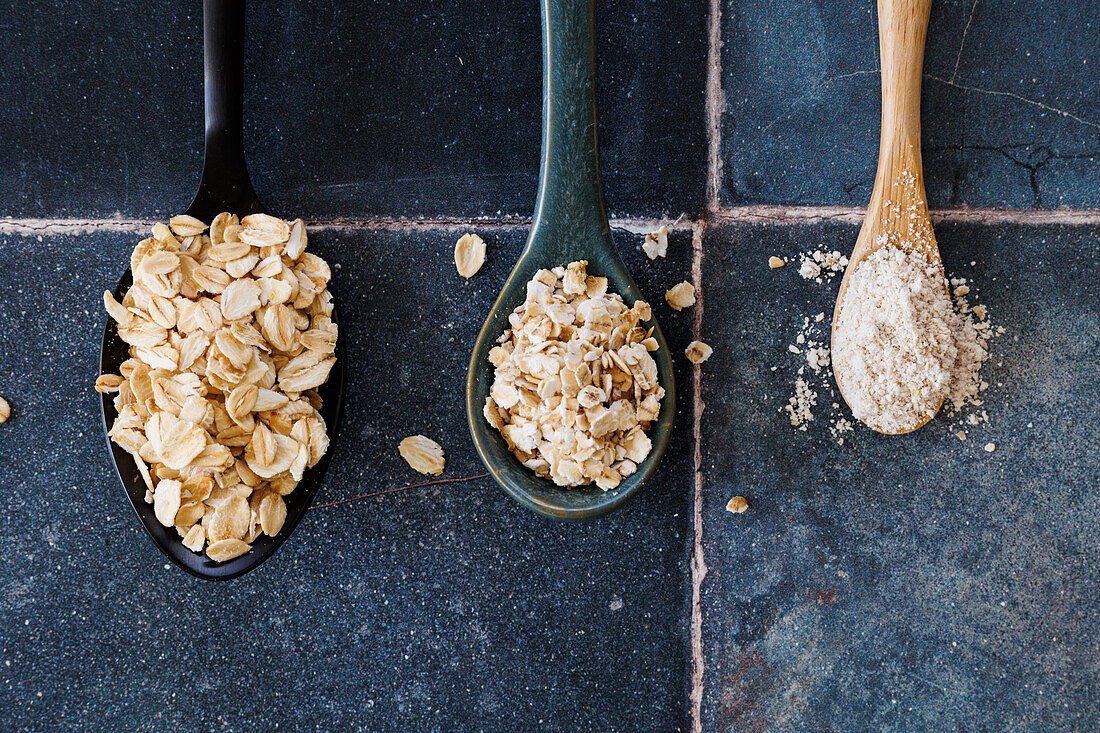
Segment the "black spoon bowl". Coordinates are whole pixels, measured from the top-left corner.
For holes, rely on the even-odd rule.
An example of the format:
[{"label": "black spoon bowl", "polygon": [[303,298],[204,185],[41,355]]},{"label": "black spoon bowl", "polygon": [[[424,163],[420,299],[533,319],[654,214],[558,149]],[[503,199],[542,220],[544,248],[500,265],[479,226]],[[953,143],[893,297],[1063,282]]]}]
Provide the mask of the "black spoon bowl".
[{"label": "black spoon bowl", "polygon": [[481,330],[472,352],[467,381],[467,413],[470,430],[479,454],[496,482],[512,497],[537,513],[572,522],[602,516],[628,503],[655,472],[671,435],[675,405],[673,369],[668,346],[654,319],[643,325],[651,327],[659,348],[652,355],[657,363],[659,383],[665,390],[660,412],[648,433],[653,449],[635,473],[607,492],[595,486],[563,488],[525,468],[509,450],[501,434],[487,422],[481,413],[493,382],[493,368],[487,356],[509,324],[508,315],[526,299],[526,285],[539,269],[554,267],[578,260],[588,260],[588,273],[609,278],[609,292],[619,293],[628,306],[643,298],[616,249],[605,210],[600,179],[597,148],[594,37],[594,0],[542,0],[543,34],[543,130],[540,180],[534,220],[527,244]]},{"label": "black spoon bowl", "polygon": [[[248,176],[243,149],[242,127],[244,12],[244,0],[204,0],[204,72],[206,131],[204,168],[197,194],[186,213],[208,223],[220,212],[227,211],[243,216],[263,211]],[[260,535],[247,553],[221,564],[185,548],[174,527],[164,527],[156,518],[153,505],[144,501],[147,488],[131,455],[107,437],[110,459],[128,498],[154,544],[174,563],[198,578],[223,580],[240,576],[264,562],[280,547],[305,515],[322,482],[342,420],[346,366],[344,339],[336,340],[335,363],[325,384],[317,390],[324,402],[320,412],[325,421],[331,447],[316,465],[307,469],[294,491],[284,498],[288,515],[277,536]],[[120,365],[129,357],[129,347],[118,335],[116,323],[108,317],[101,346],[100,373],[118,374]],[[112,394],[103,394],[101,401],[103,427],[106,435],[117,415]],[[120,302],[132,283],[132,273],[128,268],[113,293]],[[334,298],[333,320],[339,327],[339,311]]]}]

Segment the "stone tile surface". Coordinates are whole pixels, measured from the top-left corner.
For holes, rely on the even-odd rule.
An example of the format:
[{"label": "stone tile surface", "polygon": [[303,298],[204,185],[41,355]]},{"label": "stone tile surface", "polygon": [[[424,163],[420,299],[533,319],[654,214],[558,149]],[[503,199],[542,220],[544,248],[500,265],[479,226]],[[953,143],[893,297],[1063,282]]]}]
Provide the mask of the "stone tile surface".
[{"label": "stone tile surface", "polygon": [[[1100,85],[1100,66],[1094,62],[1100,50],[1100,4],[1093,0],[1072,3],[988,2],[981,0],[946,0],[934,2],[925,57],[922,109],[924,163],[928,193],[932,207],[1094,208],[1100,172],[1100,103],[1093,91]],[[779,5],[759,0],[739,0],[723,3],[723,81],[727,105],[722,119],[723,203],[732,204],[864,205],[869,198],[877,161],[880,101],[875,3],[818,3],[800,0]]]},{"label": "stone tile surface", "polygon": [[[995,322],[1008,329],[993,345],[994,361],[986,365],[988,426],[970,427],[964,443],[944,416],[911,436],[890,438],[857,427],[840,446],[828,434],[830,392],[821,389],[818,420],[799,433],[781,411],[804,358],[787,352],[805,315],[830,313],[837,283],[819,285],[803,281],[792,266],[769,271],[769,255],[792,257],[809,248],[848,248],[857,228],[828,223],[770,227],[731,225],[714,232],[706,243],[704,336],[716,349],[703,372],[704,547],[709,568],[702,595],[707,683],[703,707],[704,730],[1095,730],[1100,723],[1100,691],[1094,671],[1099,652],[1097,489],[1100,478],[1100,383],[1095,356],[1100,343],[1100,247],[1097,228],[943,225],[936,228],[949,273],[969,278]],[[746,495],[751,509],[737,516],[723,507],[734,494]]]},{"label": "stone tile surface", "polygon": [[[541,97],[541,44],[538,3],[509,0],[482,13],[461,4],[299,2],[285,1],[250,6],[246,47],[246,149],[256,189],[270,209],[310,217],[531,215],[539,164]],[[201,3],[115,1],[97,4],[16,2],[0,53],[0,98],[8,109],[0,124],[0,216],[170,215],[188,206],[202,165],[202,70]],[[609,210],[634,215],[697,213],[702,209],[706,163],[704,116],[705,5],[634,1],[599,4],[597,20],[602,152]]]},{"label": "stone tile surface", "polygon": [[[705,100],[708,4],[629,0],[596,3],[601,147],[608,208],[621,218],[689,215],[710,226],[702,245],[703,337],[716,351],[702,369],[703,582],[703,730],[1094,730],[1100,727],[1098,548],[1100,284],[1100,228],[943,223],[936,229],[949,271],[968,278],[1006,334],[995,343],[986,408],[993,420],[960,442],[946,416],[906,439],[885,439],[858,428],[836,444],[829,379],[819,376],[818,420],[799,433],[782,412],[802,358],[786,351],[804,317],[830,313],[837,283],[811,284],[766,260],[821,246],[848,252],[857,227],[833,222],[742,224],[703,213],[707,155]],[[169,566],[144,535],[110,472],[92,386],[102,320],[98,294],[114,280],[136,235],[100,225],[85,234],[21,235],[0,224],[0,386],[15,414],[0,430],[0,713],[0,731],[92,730],[669,731],[690,729],[690,621],[693,488],[692,375],[682,356],[695,314],[668,310],[662,292],[692,274],[691,232],[675,232],[668,260],[645,260],[636,233],[617,231],[617,240],[678,355],[679,423],[659,477],[630,508],[590,525],[561,525],[526,512],[485,479],[402,491],[313,510],[273,560],[238,581],[210,585]],[[541,98],[538,3],[510,0],[494,5],[282,1],[250,5],[246,54],[245,143],[257,192],[271,210],[327,223],[310,242],[335,264],[351,364],[343,434],[318,504],[420,482],[397,455],[396,442],[414,432],[438,438],[448,451],[447,477],[477,477],[483,470],[467,435],[462,395],[468,350],[526,235],[519,226],[484,228],[490,259],[470,283],[453,272],[451,219],[529,217],[538,179]],[[201,3],[14,3],[0,26],[0,218],[166,217],[189,204],[202,164]],[[935,0],[926,56],[923,103],[925,175],[932,207],[1095,209],[1100,170],[1099,2]],[[874,3],[723,2],[720,204],[864,205],[873,181],[880,116]],[[410,220],[385,230],[335,222],[374,217]],[[723,508],[733,494],[748,496],[750,511],[734,516]]]},{"label": "stone tile surface", "polygon": [[[2,237],[0,250],[0,391],[14,408],[0,441],[4,506],[0,526],[0,724],[4,731],[413,730],[679,730],[686,718],[687,616],[684,597],[692,475],[690,372],[680,373],[680,422],[658,477],[631,506],[602,521],[580,525],[557,524],[523,509],[486,479],[407,491],[312,511],[282,549],[262,567],[236,581],[213,583],[191,578],[164,559],[144,535],[109,467],[93,384],[103,319],[98,301],[134,241],[134,234],[100,232],[84,236]],[[469,350],[483,317],[523,243],[523,230],[488,230],[489,261],[470,283],[455,274],[452,256],[457,231],[375,232],[315,232],[310,246],[334,262],[349,358],[348,404],[342,434],[318,504],[422,481],[399,458],[396,443],[418,432],[437,438],[447,450],[449,478],[483,473],[465,424],[462,393]],[[677,234],[661,268],[644,265],[637,236],[617,234],[644,291],[659,294],[690,269],[690,234]],[[686,346],[685,315],[661,306],[656,309],[676,349]]]}]

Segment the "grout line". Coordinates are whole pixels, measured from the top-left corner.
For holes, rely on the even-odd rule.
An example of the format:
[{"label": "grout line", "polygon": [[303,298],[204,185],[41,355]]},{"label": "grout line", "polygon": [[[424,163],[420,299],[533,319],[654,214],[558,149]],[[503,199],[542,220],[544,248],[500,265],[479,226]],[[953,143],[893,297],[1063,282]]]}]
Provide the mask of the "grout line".
[{"label": "grout line", "polygon": [[688,232],[694,230],[696,220],[683,214],[675,220],[665,219],[630,218],[613,218],[610,222],[612,229],[624,231],[634,234],[647,234],[653,232],[661,226],[666,226],[669,231],[679,231]]},{"label": "grout line", "polygon": [[479,227],[508,230],[516,230],[529,228],[531,221],[529,217],[513,216],[501,216],[499,217],[476,217],[468,219],[453,217],[430,217],[415,219],[403,217],[337,218],[314,220],[307,220],[307,229],[311,231],[374,231],[407,232],[425,230],[458,230]]},{"label": "grout line", "polygon": [[151,228],[154,220],[114,218],[99,219],[63,218],[6,218],[0,218],[0,234],[10,234],[26,236],[42,236],[87,234],[100,231],[111,232],[133,232]]},{"label": "grout line", "polygon": [[[614,218],[610,223],[613,229],[636,234],[647,233],[663,225],[674,231],[694,231],[702,219],[718,223],[812,224],[825,221],[860,224],[865,211],[859,207],[817,206],[753,205],[737,207],[717,207],[701,218],[680,217],[676,219],[633,217]],[[415,220],[402,218],[336,219],[312,220],[308,225],[309,231],[440,231],[470,229],[522,230],[530,227],[530,220],[517,217],[490,219],[431,218]],[[1006,210],[957,208],[931,211],[933,223],[951,223],[1090,226],[1100,225],[1100,209]],[[0,235],[45,236],[86,234],[98,231],[132,233],[148,230],[156,220],[132,218],[0,218]]]},{"label": "grout line", "polygon": [[[1100,209],[1084,209],[1072,210],[1064,209],[1044,210],[955,208],[930,211],[933,223],[968,223],[992,225],[1001,224],[1038,225],[1100,225]],[[827,221],[857,224],[862,222],[866,210],[858,207],[756,205],[737,207],[723,207],[711,212],[710,217],[718,222],[741,223],[806,224]]]},{"label": "grout line", "polygon": [[[692,278],[696,293],[693,324],[693,338],[702,341],[703,309],[702,270],[703,244],[708,220],[721,209],[720,195],[722,168],[721,141],[721,122],[726,103],[722,80],[722,0],[710,0],[707,23],[708,30],[705,93],[705,116],[707,140],[707,174],[703,219],[694,223],[692,229]],[[704,690],[705,659],[702,642],[702,586],[707,570],[702,541],[701,417],[703,408],[701,389],[701,367],[697,363],[693,367],[693,477],[691,587],[691,667],[689,701],[692,733],[702,733],[702,701]]]},{"label": "grout line", "polygon": [[[701,418],[704,407],[701,390],[702,370],[700,365],[696,364],[692,368],[693,382],[693,497],[692,516],[693,520],[691,570],[691,682],[690,694],[692,733],[702,733],[702,703],[705,660],[702,644],[702,609],[701,592],[707,569],[702,543],[703,524],[702,513],[703,484],[701,462]],[[701,340],[704,307],[702,281],[703,240],[707,224],[699,221],[693,228],[692,280],[695,288],[696,302],[693,313],[693,339]]]},{"label": "grout line", "polygon": [[[475,218],[439,217],[418,219],[381,217],[377,218],[337,218],[306,221],[308,231],[384,231],[393,232],[461,230],[465,229],[526,230],[531,226],[531,218],[517,217]],[[45,236],[89,234],[95,232],[137,233],[150,229],[157,220],[136,218],[32,218],[0,217],[0,235]],[[610,220],[610,228],[636,234],[645,234],[665,225],[670,231],[692,231],[694,220],[682,215],[677,218],[618,217]]]},{"label": "grout line", "polygon": [[708,19],[708,41],[705,92],[705,109],[708,151],[705,211],[710,212],[718,210],[720,206],[719,196],[722,166],[721,147],[721,121],[725,106],[725,97],[722,85],[722,70],[721,55],[722,47],[721,8],[722,0],[710,0]]}]

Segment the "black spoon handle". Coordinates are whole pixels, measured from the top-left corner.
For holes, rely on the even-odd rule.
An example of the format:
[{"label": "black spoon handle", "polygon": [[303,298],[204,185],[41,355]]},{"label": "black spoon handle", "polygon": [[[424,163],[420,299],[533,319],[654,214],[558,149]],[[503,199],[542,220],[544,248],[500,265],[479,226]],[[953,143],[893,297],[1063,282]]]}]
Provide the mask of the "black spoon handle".
[{"label": "black spoon handle", "polygon": [[611,238],[603,200],[598,161],[594,29],[594,0],[542,0],[543,34],[543,126],[540,180],[534,222],[539,236],[532,235],[532,240],[556,242],[564,250],[561,254],[569,258],[573,244],[603,240],[611,247]]},{"label": "black spoon handle", "polygon": [[243,147],[243,79],[245,24],[245,0],[204,0],[203,9],[204,24],[205,158],[202,176],[196,196],[187,212],[207,222],[223,210],[242,215],[263,211],[248,176]]}]

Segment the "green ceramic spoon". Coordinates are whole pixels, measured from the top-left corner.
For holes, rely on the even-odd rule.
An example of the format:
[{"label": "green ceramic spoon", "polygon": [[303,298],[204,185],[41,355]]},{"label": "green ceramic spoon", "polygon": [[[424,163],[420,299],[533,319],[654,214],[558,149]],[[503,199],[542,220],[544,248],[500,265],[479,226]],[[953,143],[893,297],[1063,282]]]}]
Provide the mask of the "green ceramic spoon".
[{"label": "green ceramic spoon", "polygon": [[469,426],[478,452],[494,478],[512,497],[534,511],[563,520],[581,520],[601,516],[627,503],[654,473],[669,441],[675,408],[675,391],[671,358],[664,337],[654,321],[644,325],[653,326],[659,349],[653,353],[665,394],[660,413],[649,433],[653,450],[635,474],[623,480],[615,489],[605,492],[595,486],[565,489],[535,475],[510,453],[501,435],[485,421],[482,411],[493,381],[493,368],[487,354],[508,325],[508,315],[526,299],[526,284],[540,268],[550,268],[577,260],[588,260],[588,273],[608,277],[609,290],[621,294],[628,306],[642,296],[614,246],[604,206],[598,165],[594,41],[594,0],[542,0],[543,32],[543,131],[540,182],[532,228],[525,248],[481,330],[470,361],[467,386],[467,409]]}]

